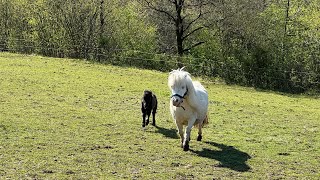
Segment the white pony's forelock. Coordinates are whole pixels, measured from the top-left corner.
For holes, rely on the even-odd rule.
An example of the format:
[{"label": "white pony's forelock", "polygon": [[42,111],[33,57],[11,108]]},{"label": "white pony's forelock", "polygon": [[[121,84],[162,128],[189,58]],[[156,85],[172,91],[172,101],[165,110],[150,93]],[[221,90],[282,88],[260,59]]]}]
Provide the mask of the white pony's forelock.
[{"label": "white pony's forelock", "polygon": [[[187,72],[183,70],[185,69],[185,67],[184,65],[184,67],[176,69],[177,70],[172,69],[172,72],[171,70],[170,74],[178,72]],[[188,74],[189,74],[189,73],[188,72]]]},{"label": "white pony's forelock", "polygon": [[182,70],[186,67],[181,67],[183,68],[178,68],[177,70],[173,70],[170,72],[168,84],[169,84],[169,86],[175,83],[178,83],[187,78],[187,76],[191,76],[190,75],[187,71]]}]

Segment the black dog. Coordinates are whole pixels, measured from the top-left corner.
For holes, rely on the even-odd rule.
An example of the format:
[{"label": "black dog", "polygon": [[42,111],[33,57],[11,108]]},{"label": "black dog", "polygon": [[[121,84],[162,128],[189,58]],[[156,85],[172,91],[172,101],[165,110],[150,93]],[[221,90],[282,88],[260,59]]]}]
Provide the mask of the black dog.
[{"label": "black dog", "polygon": [[[143,118],[142,122],[142,126],[143,128],[147,125],[149,124],[149,118],[152,110],[153,120],[152,125],[155,126],[155,116],[157,108],[157,100],[156,95],[154,95],[151,91],[145,90],[142,99],[141,108],[142,114],[142,118]],[[146,118],[147,115],[147,120]]]}]

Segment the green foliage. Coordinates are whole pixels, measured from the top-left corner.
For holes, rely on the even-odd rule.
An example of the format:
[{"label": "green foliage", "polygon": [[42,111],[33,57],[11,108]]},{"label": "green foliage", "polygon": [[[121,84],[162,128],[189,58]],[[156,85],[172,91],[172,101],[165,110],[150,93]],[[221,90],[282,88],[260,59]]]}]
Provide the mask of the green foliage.
[{"label": "green foliage", "polygon": [[156,39],[155,35],[156,29],[151,25],[153,24],[148,24],[146,20],[145,13],[143,13],[143,7],[139,4],[133,1],[127,4],[127,6],[116,9],[113,12],[113,18],[116,19],[115,25],[115,32],[116,42],[118,42],[118,47],[122,49],[137,50],[149,52],[153,52],[156,48]]},{"label": "green foliage", "polygon": [[[312,11],[314,5],[310,3],[294,1],[290,1],[290,6],[287,8],[287,1],[279,1],[277,2],[272,2],[259,12],[258,7],[255,15],[250,16],[248,19],[244,19],[245,13],[235,15],[237,19],[231,20],[232,24],[227,26],[221,25],[222,30],[219,36],[221,37],[222,63],[219,69],[223,69],[219,75],[223,77],[227,82],[252,86],[265,89],[274,89],[287,92],[298,93],[307,91],[311,89],[319,90],[319,64],[318,60],[319,54],[319,39],[314,36],[316,29],[312,29],[303,19],[311,14],[314,18],[318,12]],[[305,33],[313,32],[312,38]],[[312,10],[306,14],[305,10]],[[242,25],[238,22],[242,20]]]},{"label": "green foliage", "polygon": [[[177,61],[181,61],[193,73],[204,76],[223,78],[227,83],[238,84],[260,88],[296,93],[312,91],[320,92],[320,35],[319,31],[320,25],[319,0],[311,1],[290,0],[288,5],[288,0],[272,1],[260,1],[250,2],[246,0],[218,1],[207,3],[197,6],[190,1],[186,1],[187,7],[182,13],[184,20],[180,26],[192,35],[183,40],[183,48],[191,47],[198,42],[206,42],[185,52],[185,57],[176,57],[177,48],[175,22],[163,13],[157,14],[139,1],[132,1],[62,0],[1,0],[0,5],[0,49],[23,53],[35,53],[47,56],[79,58],[125,66],[132,66],[165,71],[179,67]],[[175,8],[167,1],[160,1],[153,3],[174,16]],[[201,29],[193,33],[197,28]]]}]

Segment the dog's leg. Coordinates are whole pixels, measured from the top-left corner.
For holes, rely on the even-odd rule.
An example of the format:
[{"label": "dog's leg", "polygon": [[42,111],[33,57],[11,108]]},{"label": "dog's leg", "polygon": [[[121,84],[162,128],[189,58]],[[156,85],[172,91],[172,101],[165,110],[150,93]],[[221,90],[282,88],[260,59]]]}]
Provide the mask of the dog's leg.
[{"label": "dog's leg", "polygon": [[155,120],[155,116],[156,112],[154,110],[152,113],[153,118],[152,125],[155,126],[156,126]]},{"label": "dog's leg", "polygon": [[155,126],[156,126],[155,119],[156,111],[156,107],[155,107],[152,112],[153,120],[152,125]]},{"label": "dog's leg", "polygon": [[146,125],[150,124],[149,123],[149,120],[151,112],[152,111],[147,111],[147,116]]},{"label": "dog's leg", "polygon": [[146,119],[146,113],[144,112],[142,116],[142,127],[144,128],[146,125],[146,121],[145,123]]},{"label": "dog's leg", "polygon": [[155,115],[157,110],[157,106],[158,104],[157,99],[155,95],[153,95],[153,111],[152,109],[153,120],[152,125],[155,126],[156,126],[155,119]]}]

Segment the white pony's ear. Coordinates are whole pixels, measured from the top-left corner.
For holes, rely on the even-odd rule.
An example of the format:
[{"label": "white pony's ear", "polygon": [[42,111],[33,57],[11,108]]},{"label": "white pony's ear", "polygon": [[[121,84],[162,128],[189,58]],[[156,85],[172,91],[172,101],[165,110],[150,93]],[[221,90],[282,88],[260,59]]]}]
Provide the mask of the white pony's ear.
[{"label": "white pony's ear", "polygon": [[180,71],[184,71],[182,70],[186,67],[184,66],[180,69]]},{"label": "white pony's ear", "polygon": [[187,78],[189,76],[191,76],[191,74],[185,71],[184,70],[185,74],[184,77]]},{"label": "white pony's ear", "polygon": [[176,72],[180,71],[179,67],[177,70],[172,69],[171,73],[170,71],[169,74],[172,74]]}]

